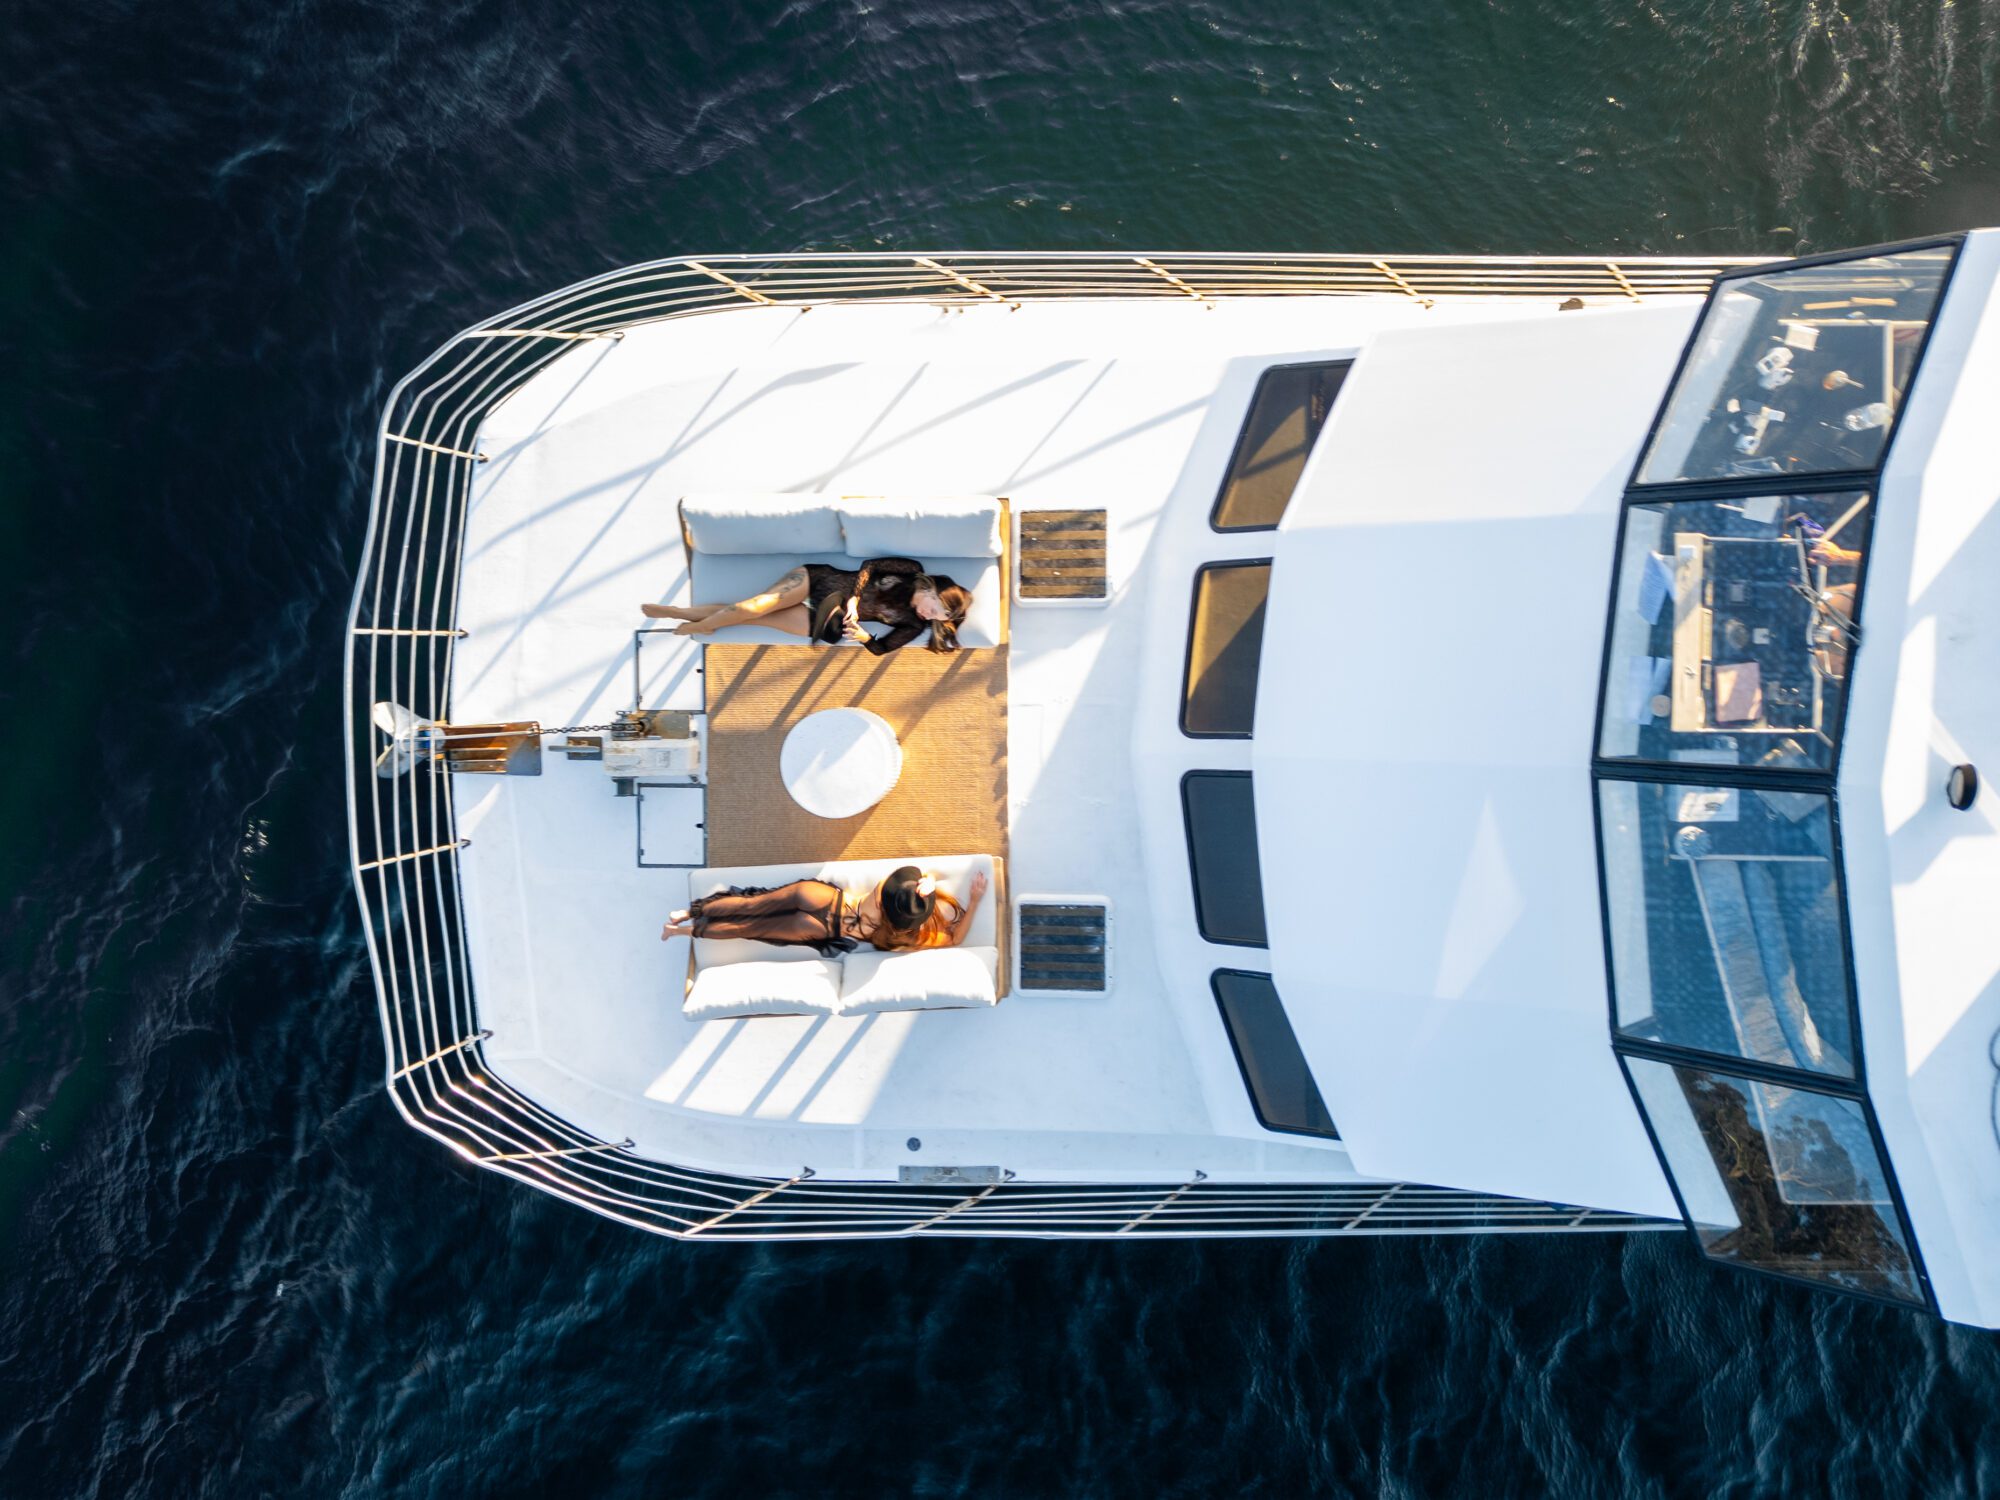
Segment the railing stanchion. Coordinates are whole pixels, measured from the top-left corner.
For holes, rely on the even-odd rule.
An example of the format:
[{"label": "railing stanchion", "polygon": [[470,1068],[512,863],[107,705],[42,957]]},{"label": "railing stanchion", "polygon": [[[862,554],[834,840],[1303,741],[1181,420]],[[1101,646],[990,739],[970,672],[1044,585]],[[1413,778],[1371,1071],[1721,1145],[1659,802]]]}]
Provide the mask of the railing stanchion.
[{"label": "railing stanchion", "polygon": [[790,1179],[775,1184],[712,1217],[685,1230],[684,1236],[690,1237],[723,1222],[734,1215],[772,1198],[778,1193],[814,1176],[814,1169],[805,1166],[799,1174]]},{"label": "railing stanchion", "polygon": [[487,462],[489,456],[480,452],[456,448],[415,438],[399,433],[385,433],[384,437],[389,441],[449,456],[462,458],[481,463]]},{"label": "railing stanchion", "polygon": [[700,262],[690,260],[687,263],[691,268],[708,276],[735,292],[754,302],[765,305],[778,305],[775,300],[728,276]]},{"label": "railing stanchion", "polygon": [[1123,1225],[1115,1232],[1120,1235],[1131,1232],[1166,1209],[1201,1183],[1207,1180],[1207,1174],[1198,1168],[1192,1179],[1175,1189],[1146,1211]]},{"label": "railing stanchion", "polygon": [[400,1079],[431,1063],[435,1062],[451,1054],[492,1038],[493,1032],[482,1029],[456,1042],[443,1046],[391,1073],[391,1079]]},{"label": "railing stanchion", "polygon": [[543,329],[501,328],[473,330],[466,335],[475,338],[538,338],[568,341],[582,341],[608,339],[621,342],[626,335],[623,329],[613,330],[570,331]]},{"label": "railing stanchion", "polygon": [[1013,1170],[1007,1169],[1002,1178],[929,1218],[910,1227],[909,1233],[920,1233],[965,1210],[972,1208],[990,1196],[1016,1176]]},{"label": "railing stanchion", "polygon": [[1343,1227],[1351,1231],[1372,1216],[1398,1195],[1407,1184],[1398,1183],[1393,1185],[1369,1204],[1367,1208]]},{"label": "railing stanchion", "polygon": [[461,838],[455,841],[422,849],[399,853],[359,863],[357,869],[363,871],[382,868],[387,866],[459,850],[470,845],[470,838]]},{"label": "railing stanchion", "polygon": [[1006,304],[1017,310],[1022,304],[991,289],[932,259],[924,257],[913,257],[915,263],[940,275],[961,288],[991,300]]},{"label": "railing stanchion", "polygon": [[1434,301],[1421,293],[1405,278],[1385,261],[1378,259],[1372,262],[1373,266],[1394,284],[1401,291],[1427,308],[1434,306]]},{"label": "railing stanchion", "polygon": [[1152,272],[1189,297],[1201,302],[1206,306],[1213,307],[1213,300],[1178,276],[1170,272],[1150,259],[1142,256],[1135,258],[1137,264]]},{"label": "railing stanchion", "polygon": [[546,1160],[615,1151],[631,1151],[636,1143],[629,1138],[619,1143],[601,1143],[589,1146],[483,1155],[477,1155],[472,1159],[483,1164]]}]

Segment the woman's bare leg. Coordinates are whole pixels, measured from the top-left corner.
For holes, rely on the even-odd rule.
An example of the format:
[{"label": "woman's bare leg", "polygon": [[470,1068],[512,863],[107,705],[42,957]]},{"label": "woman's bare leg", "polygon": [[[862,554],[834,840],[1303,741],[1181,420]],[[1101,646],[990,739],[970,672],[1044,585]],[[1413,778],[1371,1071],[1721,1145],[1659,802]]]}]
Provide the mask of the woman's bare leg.
[{"label": "woman's bare leg", "polygon": [[731,606],[719,604],[698,604],[687,606],[676,606],[648,603],[642,603],[640,607],[642,614],[655,619],[699,620]]},{"label": "woman's bare leg", "polygon": [[732,605],[720,608],[702,618],[686,620],[674,633],[684,635],[706,634],[731,625],[747,623],[769,623],[764,617],[778,611],[806,604],[810,583],[805,569],[802,565],[789,571],[763,592]]},{"label": "woman's bare leg", "polygon": [[805,605],[801,604],[779,609],[761,618],[757,623],[763,626],[801,637],[809,636],[811,628],[811,613]]},{"label": "woman's bare leg", "polygon": [[[752,623],[802,637],[810,634],[811,618],[809,609],[803,604],[779,608],[767,614],[754,617],[752,621],[739,623]],[[683,615],[679,617],[693,624],[707,619],[707,616]],[[699,630],[692,629],[678,630],[678,634],[706,633],[706,628]],[[709,606],[712,612],[735,606]]]}]

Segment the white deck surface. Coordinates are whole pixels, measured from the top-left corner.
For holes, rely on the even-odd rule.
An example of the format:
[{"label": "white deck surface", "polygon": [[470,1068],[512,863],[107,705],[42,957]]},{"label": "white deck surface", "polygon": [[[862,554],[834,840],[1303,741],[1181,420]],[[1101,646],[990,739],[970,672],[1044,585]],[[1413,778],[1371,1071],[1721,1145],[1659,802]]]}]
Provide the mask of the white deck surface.
[{"label": "white deck surface", "polygon": [[[541,779],[459,782],[468,945],[489,1063],[553,1112],[662,1161],[759,1173],[889,1177],[908,1164],[1004,1165],[1026,1178],[1163,1181],[1204,1170],[1218,1180],[1352,1179],[1344,1148],[1263,1131],[1253,1117],[1208,988],[1213,967],[1257,967],[1262,955],[1194,939],[1176,780],[1189,765],[1247,762],[1247,745],[1183,740],[1175,724],[1192,568],[1205,556],[1258,555],[1267,537],[1217,536],[1205,521],[1258,373],[1271,362],[1358,351],[1381,327],[1519,315],[1493,306],[1430,311],[1387,299],[1223,304],[1073,304],[950,311],[905,307],[750,310],[673,322],[577,348],[489,418],[468,519],[451,717],[597,723],[633,701],[639,601],[683,599],[686,579],[673,510],[682,493],[717,490],[992,493],[1031,507],[1107,508],[1114,601],[1103,609],[1014,607],[1010,688],[1011,893],[1107,897],[1115,915],[1114,988],[1095,999],[1013,995],[994,1010],[688,1023],[679,1010],[686,951],[657,937],[665,913],[686,898],[681,872],[636,867],[635,802],[616,798],[601,768],[551,758]],[[646,704],[700,705],[695,646],[654,635],[643,652]],[[683,834],[692,848],[698,798],[675,792]],[[650,800],[648,850],[673,841]]]}]

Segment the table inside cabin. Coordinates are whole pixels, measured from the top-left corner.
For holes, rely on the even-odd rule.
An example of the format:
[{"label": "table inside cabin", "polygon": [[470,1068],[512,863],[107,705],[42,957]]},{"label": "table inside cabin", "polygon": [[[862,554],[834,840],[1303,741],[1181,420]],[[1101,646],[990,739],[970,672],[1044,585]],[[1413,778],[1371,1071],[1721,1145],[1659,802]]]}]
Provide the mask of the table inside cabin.
[{"label": "table inside cabin", "polygon": [[1676,532],[1675,543],[1675,619],[1672,654],[1671,727],[1676,732],[1779,734],[1818,731],[1824,718],[1824,680],[1809,636],[1816,614],[1800,585],[1825,590],[1826,569],[1806,563],[1804,544],[1792,537],[1713,537],[1700,533]]}]

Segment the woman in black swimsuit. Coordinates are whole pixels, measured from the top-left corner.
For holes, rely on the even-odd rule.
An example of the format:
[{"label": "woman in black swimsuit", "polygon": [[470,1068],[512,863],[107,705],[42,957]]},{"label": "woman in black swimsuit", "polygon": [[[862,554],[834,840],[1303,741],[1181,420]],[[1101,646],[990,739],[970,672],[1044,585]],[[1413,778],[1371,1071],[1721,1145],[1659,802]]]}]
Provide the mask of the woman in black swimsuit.
[{"label": "woman in black swimsuit", "polygon": [[[853,572],[822,564],[805,564],[791,570],[762,593],[736,603],[677,606],[641,604],[644,615],[682,621],[675,634],[702,635],[736,624],[760,624],[828,645],[844,639],[860,643],[877,656],[897,649],[929,630],[928,649],[943,653],[957,649],[957,631],[970,605],[972,594],[945,575],[931,575],[914,559],[893,557],[868,560]],[[861,628],[864,620],[890,625],[889,632],[877,640]]]},{"label": "woman in black swimsuit", "polygon": [[853,951],[862,941],[884,950],[954,946],[962,942],[990,882],[982,871],[974,874],[965,904],[959,903],[916,866],[906,864],[871,887],[851,889],[809,878],[776,888],[734,887],[691,902],[688,908],[671,913],[661,935],[663,940],[684,936],[715,939],[745,939],[783,945],[810,946],[827,958]]}]

